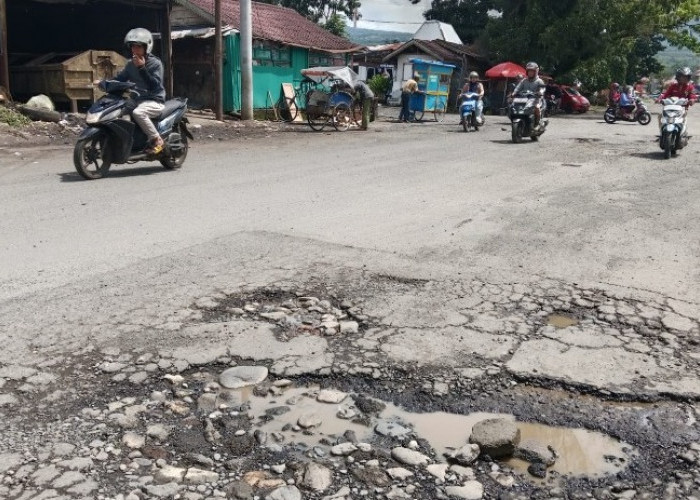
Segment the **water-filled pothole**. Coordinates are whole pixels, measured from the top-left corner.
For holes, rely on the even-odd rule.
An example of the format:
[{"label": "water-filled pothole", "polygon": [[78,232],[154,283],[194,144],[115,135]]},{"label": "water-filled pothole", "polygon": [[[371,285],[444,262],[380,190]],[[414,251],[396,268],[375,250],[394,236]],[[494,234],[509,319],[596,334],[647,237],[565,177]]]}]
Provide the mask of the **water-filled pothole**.
[{"label": "water-filled pothole", "polygon": [[[427,441],[437,454],[438,460],[444,461],[444,453],[462,446],[468,442],[473,425],[486,418],[503,418],[515,420],[513,415],[505,414],[475,413],[464,415],[444,412],[418,413],[409,412],[390,403],[382,402],[384,409],[368,422],[352,421],[356,406],[350,396],[338,404],[323,403],[316,400],[318,388],[301,388],[289,387],[275,397],[258,397],[247,393],[242,396],[249,404],[252,415],[264,417],[254,420],[255,427],[274,436],[280,442],[301,444],[305,448],[321,449],[348,431],[353,431],[359,441],[372,442],[375,438],[377,425],[383,426],[383,435],[392,434],[399,437],[406,436],[410,433]],[[552,427],[540,424],[516,422],[521,434],[521,441],[535,441],[545,448],[550,447],[556,452],[556,462],[548,470],[561,476],[586,477],[598,477],[617,473],[624,469],[635,452],[632,447],[603,433],[577,428]],[[529,463],[515,458],[509,458],[502,463],[527,476]],[[298,424],[304,421],[319,423],[308,428]]]},{"label": "water-filled pothole", "polygon": [[577,325],[579,322],[578,320],[569,316],[561,314],[553,314],[547,317],[547,324],[556,328],[565,328]]}]

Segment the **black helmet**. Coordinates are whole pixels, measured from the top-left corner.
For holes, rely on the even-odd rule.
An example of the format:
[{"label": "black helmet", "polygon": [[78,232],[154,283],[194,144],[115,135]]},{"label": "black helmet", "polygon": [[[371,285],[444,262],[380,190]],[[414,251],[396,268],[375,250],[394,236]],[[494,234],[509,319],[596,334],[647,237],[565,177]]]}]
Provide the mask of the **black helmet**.
[{"label": "black helmet", "polygon": [[139,44],[145,46],[146,52],[150,54],[152,50],[153,46],[153,37],[150,31],[146,29],[142,28],[136,28],[129,31],[126,35],[124,41],[125,45],[129,46],[132,44]]},{"label": "black helmet", "polygon": [[676,79],[678,79],[682,77],[686,77],[690,79],[692,75],[692,70],[688,67],[684,67],[676,70]]}]

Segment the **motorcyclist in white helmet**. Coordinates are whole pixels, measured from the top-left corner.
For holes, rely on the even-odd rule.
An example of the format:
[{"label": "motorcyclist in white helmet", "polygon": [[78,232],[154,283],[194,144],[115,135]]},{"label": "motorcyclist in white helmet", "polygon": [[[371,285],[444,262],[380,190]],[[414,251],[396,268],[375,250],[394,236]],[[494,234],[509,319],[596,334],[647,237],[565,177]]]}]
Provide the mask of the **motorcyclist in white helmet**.
[{"label": "motorcyclist in white helmet", "polygon": [[115,80],[124,82],[129,81],[136,84],[135,90],[140,94],[134,100],[135,107],[131,113],[134,120],[146,134],[149,140],[148,153],[158,154],[164,148],[164,142],[151,119],[159,116],[163,110],[166,95],[163,83],[163,65],[160,59],[152,54],[153,38],[151,32],[143,28],[136,28],[131,30],[126,34],[124,42],[131,52],[131,58],[127,63],[124,69],[114,77]]},{"label": "motorcyclist in white helmet", "polygon": [[526,66],[526,73],[527,77],[523,79],[518,83],[509,97],[517,96],[520,93],[530,92],[536,95],[536,103],[534,111],[535,119],[535,126],[538,126],[542,115],[545,103],[544,96],[546,86],[543,80],[539,76],[539,67],[537,63],[533,62],[529,62]]},{"label": "motorcyclist in white helmet", "polygon": [[[462,89],[462,94],[469,93],[473,93],[477,94],[477,114],[480,121],[483,120],[483,108],[484,86],[479,80],[479,74],[475,71],[471,71]],[[461,104],[461,100],[458,104]]]}]

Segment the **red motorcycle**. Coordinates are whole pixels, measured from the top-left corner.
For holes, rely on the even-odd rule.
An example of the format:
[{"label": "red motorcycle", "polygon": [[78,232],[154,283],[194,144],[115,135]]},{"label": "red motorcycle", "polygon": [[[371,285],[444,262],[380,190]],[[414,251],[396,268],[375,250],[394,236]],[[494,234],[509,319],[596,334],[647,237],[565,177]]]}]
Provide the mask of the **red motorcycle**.
[{"label": "red motorcycle", "polygon": [[651,121],[651,116],[642,100],[638,96],[635,100],[635,109],[630,112],[625,111],[618,105],[609,105],[605,112],[604,117],[605,122],[611,124],[617,121],[637,122],[643,125],[648,125]]}]

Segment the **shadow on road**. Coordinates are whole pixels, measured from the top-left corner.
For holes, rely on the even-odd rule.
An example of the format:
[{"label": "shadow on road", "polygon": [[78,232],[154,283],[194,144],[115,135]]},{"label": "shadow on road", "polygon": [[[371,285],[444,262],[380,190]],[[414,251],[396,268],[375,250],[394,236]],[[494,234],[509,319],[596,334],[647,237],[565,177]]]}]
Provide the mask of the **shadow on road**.
[{"label": "shadow on road", "polygon": [[658,160],[663,159],[663,153],[660,151],[648,151],[646,152],[631,152],[629,156],[640,158]]},{"label": "shadow on road", "polygon": [[[110,171],[104,178],[114,178],[138,176],[150,175],[158,173],[165,173],[169,171],[160,166],[153,166],[151,167],[135,167]],[[61,182],[76,182],[85,180],[76,172],[65,172],[58,174]]]}]

